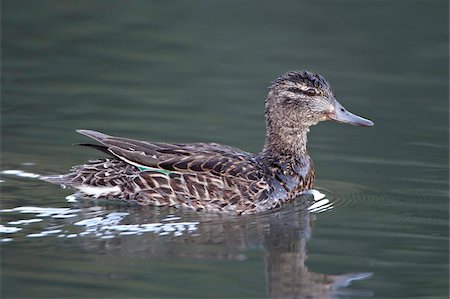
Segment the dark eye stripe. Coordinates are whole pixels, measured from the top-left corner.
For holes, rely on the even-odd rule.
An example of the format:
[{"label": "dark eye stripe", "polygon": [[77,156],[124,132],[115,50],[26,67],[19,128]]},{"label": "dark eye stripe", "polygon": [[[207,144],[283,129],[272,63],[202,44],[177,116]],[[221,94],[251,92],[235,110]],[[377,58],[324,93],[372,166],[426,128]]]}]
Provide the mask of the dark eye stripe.
[{"label": "dark eye stripe", "polygon": [[314,96],[317,95],[317,91],[311,88],[307,89],[306,91],[299,88],[291,87],[292,88],[288,88],[287,90],[294,93],[300,93],[305,94],[310,96]]},{"label": "dark eye stripe", "polygon": [[302,89],[298,88],[291,87],[291,88],[286,89],[290,92],[297,93],[304,93],[304,91]]}]

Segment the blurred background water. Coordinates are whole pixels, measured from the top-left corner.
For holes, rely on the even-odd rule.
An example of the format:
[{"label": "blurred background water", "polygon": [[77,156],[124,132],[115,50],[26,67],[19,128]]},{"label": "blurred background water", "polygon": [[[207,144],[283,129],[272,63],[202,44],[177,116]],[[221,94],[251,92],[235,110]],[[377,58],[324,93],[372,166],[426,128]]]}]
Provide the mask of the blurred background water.
[{"label": "blurred background water", "polygon": [[[19,1],[2,0],[1,141],[1,294],[2,298],[223,297],[261,297],[338,298],[357,297],[392,298],[448,298],[448,189],[449,185],[448,61],[448,1],[281,1]],[[114,135],[146,140],[174,142],[219,142],[258,153],[264,141],[263,104],[269,82],[287,70],[308,69],[321,73],[331,82],[338,99],[348,110],[374,120],[375,127],[368,129],[323,122],[310,131],[309,150],[316,164],[317,188],[327,196],[329,208],[310,212],[301,201],[278,212],[254,217],[225,217],[167,209],[141,208],[72,201],[68,191],[38,180],[38,174],[64,173],[72,166],[100,154],[70,145],[87,140],[73,131],[77,128],[95,129]]]}]

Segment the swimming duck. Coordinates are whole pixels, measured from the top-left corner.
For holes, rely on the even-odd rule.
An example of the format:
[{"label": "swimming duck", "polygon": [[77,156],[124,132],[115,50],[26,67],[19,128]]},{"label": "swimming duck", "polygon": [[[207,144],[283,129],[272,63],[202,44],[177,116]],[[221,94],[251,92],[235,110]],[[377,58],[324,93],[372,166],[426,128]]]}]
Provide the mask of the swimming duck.
[{"label": "swimming duck", "polygon": [[90,130],[77,130],[77,132],[93,139],[100,144],[80,144],[104,152],[108,156],[103,159],[90,161],[82,165],[74,166],[69,174],[44,177],[44,180],[76,189],[83,197],[117,200],[136,203],[140,205],[168,206],[233,214],[254,214],[277,208],[293,200],[301,193],[312,188],[315,174],[312,160],[307,151],[307,135],[309,127],[321,121],[329,120],[360,126],[373,126],[373,122],[349,112],[337,101],[329,83],[320,75],[309,71],[294,71],[282,75],[271,84],[265,103],[266,133],[265,145],[260,153],[254,154],[229,146],[213,143],[180,144],[147,142],[112,136]]}]

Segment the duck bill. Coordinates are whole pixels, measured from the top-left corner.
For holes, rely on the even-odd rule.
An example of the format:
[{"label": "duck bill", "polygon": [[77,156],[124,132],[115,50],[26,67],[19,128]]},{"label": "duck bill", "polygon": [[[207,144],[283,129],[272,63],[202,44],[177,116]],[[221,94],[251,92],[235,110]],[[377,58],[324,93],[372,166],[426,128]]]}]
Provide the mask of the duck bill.
[{"label": "duck bill", "polygon": [[369,120],[354,114],[346,110],[339,102],[335,101],[335,107],[334,112],[331,113],[327,116],[332,120],[341,123],[345,123],[353,125],[360,126],[370,127],[374,125],[374,123],[373,122]]}]

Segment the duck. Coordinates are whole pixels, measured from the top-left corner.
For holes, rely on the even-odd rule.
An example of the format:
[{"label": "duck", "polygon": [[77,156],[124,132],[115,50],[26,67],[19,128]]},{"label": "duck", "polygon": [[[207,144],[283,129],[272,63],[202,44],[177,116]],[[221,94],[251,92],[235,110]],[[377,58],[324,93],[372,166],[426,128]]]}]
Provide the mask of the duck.
[{"label": "duck", "polygon": [[91,130],[75,130],[79,133],[96,141],[97,143],[83,143],[79,145],[101,151],[106,157],[72,167],[68,174],[44,176],[45,181],[74,189],[79,197],[120,201],[145,206],[165,206],[210,212],[239,215],[262,213],[279,208],[293,201],[301,194],[313,188],[315,175],[313,162],[307,150],[307,135],[311,126],[327,120],[359,126],[371,127],[375,124],[367,119],[349,112],[338,102],[330,85],[320,74],[305,70],[288,72],[280,76],[270,84],[265,102],[266,133],[264,146],[260,153],[255,154],[230,146],[214,143],[196,143],[186,144],[143,141],[113,136]]}]

